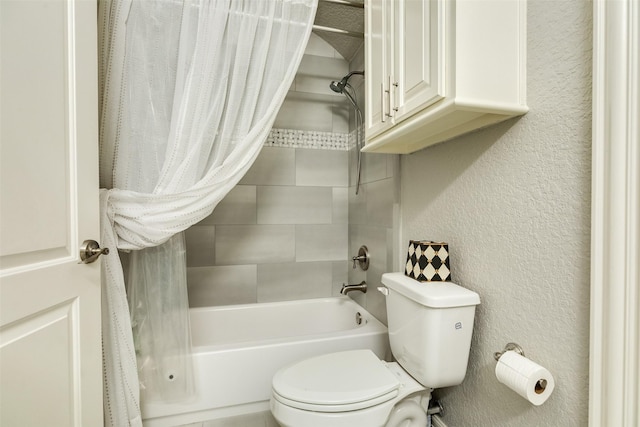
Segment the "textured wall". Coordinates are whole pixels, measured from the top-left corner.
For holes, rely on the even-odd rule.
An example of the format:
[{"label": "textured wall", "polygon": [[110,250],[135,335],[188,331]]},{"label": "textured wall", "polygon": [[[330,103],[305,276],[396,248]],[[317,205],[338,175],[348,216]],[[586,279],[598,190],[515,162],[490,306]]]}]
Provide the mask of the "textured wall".
[{"label": "textured wall", "polygon": [[[454,281],[479,293],[483,302],[478,309],[467,378],[461,386],[436,391],[447,411],[444,419],[450,427],[490,426],[494,427],[587,426],[588,403],[589,305],[591,57],[591,3],[583,0],[528,1],[528,104],[531,110],[527,115],[401,158],[402,239],[419,238],[449,241]],[[556,379],[556,391],[543,406],[536,408],[495,380],[493,354],[510,341],[518,342],[530,358],[547,367]]]}]

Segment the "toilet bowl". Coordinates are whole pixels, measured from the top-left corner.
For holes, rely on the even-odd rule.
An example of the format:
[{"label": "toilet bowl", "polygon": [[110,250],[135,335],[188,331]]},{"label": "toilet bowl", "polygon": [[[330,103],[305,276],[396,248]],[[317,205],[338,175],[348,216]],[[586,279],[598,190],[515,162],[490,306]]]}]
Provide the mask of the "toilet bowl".
[{"label": "toilet bowl", "polygon": [[282,427],[424,427],[427,420],[426,411],[433,388],[456,386],[463,381],[467,368],[476,305],[480,303],[479,295],[452,282],[434,282],[423,284],[400,273],[387,273],[382,276],[386,301],[390,347],[396,362],[389,363],[382,361],[370,350],[357,350],[326,354],[301,361],[277,371],[272,381],[271,413]]},{"label": "toilet bowl", "polygon": [[[395,362],[390,363],[380,360],[371,350],[354,350],[329,354],[307,359],[280,370],[273,378],[273,387],[270,405],[272,413],[282,427],[391,427],[400,426],[413,427],[424,426],[426,421],[425,410],[419,403],[427,407],[431,391],[419,383],[408,374]],[[401,402],[411,395],[415,399]],[[407,424],[411,419],[416,422]]]}]

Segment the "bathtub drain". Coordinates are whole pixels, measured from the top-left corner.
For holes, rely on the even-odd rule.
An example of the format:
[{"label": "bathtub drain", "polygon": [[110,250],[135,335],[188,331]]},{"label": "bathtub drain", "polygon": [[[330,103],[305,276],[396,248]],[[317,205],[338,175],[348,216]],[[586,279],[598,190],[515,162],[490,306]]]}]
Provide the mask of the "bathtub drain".
[{"label": "bathtub drain", "polygon": [[356,319],[356,324],[359,325],[362,323],[362,316],[360,312],[356,312],[355,321]]}]

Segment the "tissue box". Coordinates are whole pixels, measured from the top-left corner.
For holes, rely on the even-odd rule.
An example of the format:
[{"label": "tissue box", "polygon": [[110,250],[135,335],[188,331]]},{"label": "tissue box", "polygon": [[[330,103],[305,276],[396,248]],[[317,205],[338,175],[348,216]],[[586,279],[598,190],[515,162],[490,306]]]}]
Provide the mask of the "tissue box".
[{"label": "tissue box", "polygon": [[448,244],[444,242],[420,241],[410,240],[409,244],[405,274],[406,275],[421,282],[436,281],[451,281],[451,275],[450,270]]}]

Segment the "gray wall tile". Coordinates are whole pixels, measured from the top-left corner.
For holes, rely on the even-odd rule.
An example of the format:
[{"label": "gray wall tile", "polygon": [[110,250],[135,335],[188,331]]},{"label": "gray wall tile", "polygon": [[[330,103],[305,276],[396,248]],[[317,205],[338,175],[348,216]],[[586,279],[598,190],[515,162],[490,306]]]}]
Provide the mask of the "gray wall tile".
[{"label": "gray wall tile", "polygon": [[295,262],[280,264],[263,264],[258,266],[258,283],[257,296],[258,302],[264,302],[326,297],[331,296],[333,270],[331,262]]},{"label": "gray wall tile", "polygon": [[257,219],[259,224],[330,224],[332,219],[332,204],[333,194],[331,188],[314,187],[270,186],[260,186],[257,192]]},{"label": "gray wall tile", "polygon": [[236,185],[216,207],[211,215],[200,222],[200,224],[256,224],[256,187],[249,185]]},{"label": "gray wall tile", "polygon": [[258,157],[245,176],[241,179],[240,184],[249,185],[295,185],[295,149],[289,148],[283,148],[263,147]]},{"label": "gray wall tile", "polygon": [[366,224],[367,220],[366,213],[367,185],[361,185],[359,191],[357,195],[355,193],[355,187],[350,187],[348,195],[349,201],[349,209],[348,213],[349,217],[349,224]]},{"label": "gray wall tile", "polygon": [[387,178],[394,177],[398,177],[398,186],[399,188],[400,178],[399,180],[400,174],[400,155],[387,155]]},{"label": "gray wall tile", "polygon": [[344,187],[348,186],[348,151],[326,150],[296,149],[296,185],[301,186],[321,186]]},{"label": "gray wall tile", "polygon": [[257,265],[238,265],[233,266],[195,267],[187,269],[187,278],[189,298],[190,307],[253,303],[257,302]]},{"label": "gray wall tile", "polygon": [[292,129],[315,131],[332,132],[333,126],[333,101],[322,101],[315,99],[306,99],[301,96],[288,96],[283,103],[276,118],[274,125],[275,128]]},{"label": "gray wall tile", "polygon": [[387,154],[371,153],[362,153],[362,159],[361,182],[366,183],[372,182],[378,180],[387,178]]},{"label": "gray wall tile", "polygon": [[287,262],[295,260],[295,225],[225,225],[216,227],[215,254],[215,265],[259,264],[264,263]]},{"label": "gray wall tile", "polygon": [[366,215],[368,224],[392,228],[393,224],[393,219],[394,207],[399,197],[395,184],[395,181],[392,177],[367,184]]},{"label": "gray wall tile", "polygon": [[345,99],[340,99],[335,102],[332,108],[332,132],[339,133],[349,133],[349,126],[350,114],[352,113],[352,109],[351,105],[346,102]]},{"label": "gray wall tile", "polygon": [[348,224],[340,224],[336,225],[296,225],[296,261],[300,262],[309,261],[336,261],[345,260],[347,256],[348,228]]},{"label": "gray wall tile", "polygon": [[344,224],[348,223],[348,219],[349,215],[348,213],[349,205],[349,196],[348,194],[350,190],[349,188],[335,188],[335,186],[332,190],[332,224]]},{"label": "gray wall tile", "polygon": [[191,267],[202,266],[208,266],[213,264],[215,257],[215,227],[206,225],[194,225],[185,231],[186,252],[187,266]]}]

